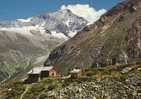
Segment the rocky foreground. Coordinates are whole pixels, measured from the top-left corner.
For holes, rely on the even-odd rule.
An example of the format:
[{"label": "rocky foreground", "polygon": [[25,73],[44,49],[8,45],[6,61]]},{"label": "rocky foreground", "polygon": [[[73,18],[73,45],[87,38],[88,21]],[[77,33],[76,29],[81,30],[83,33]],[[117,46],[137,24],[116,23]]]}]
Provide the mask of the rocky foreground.
[{"label": "rocky foreground", "polygon": [[[136,82],[136,81],[131,84],[128,83],[130,82],[126,82],[130,85],[126,85],[126,84],[119,81],[107,79],[106,80],[99,82],[93,82],[95,81],[79,83],[73,83],[66,87],[62,89],[56,90],[58,91],[51,91],[46,94],[43,94],[40,99],[48,99],[50,97],[52,99],[141,99],[141,91],[140,93],[141,86],[135,85],[132,84]],[[133,77],[132,80],[135,79],[138,81],[140,80],[135,77]],[[129,80],[128,78],[127,81]]]},{"label": "rocky foreground", "polygon": [[24,84],[23,82],[19,81],[11,81],[6,84],[2,84],[0,91],[0,99],[141,99],[141,65],[135,65],[131,64],[133,65],[121,65],[109,66],[105,68],[95,69],[86,69],[83,73],[82,77],[78,79],[58,79],[48,78],[41,81],[37,83],[31,84]]}]

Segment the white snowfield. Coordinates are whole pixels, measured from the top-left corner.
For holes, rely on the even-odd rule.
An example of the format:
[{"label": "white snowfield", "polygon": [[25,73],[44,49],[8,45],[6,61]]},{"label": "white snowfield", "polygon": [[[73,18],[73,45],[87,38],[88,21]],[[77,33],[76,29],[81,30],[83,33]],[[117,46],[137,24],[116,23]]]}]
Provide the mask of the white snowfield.
[{"label": "white snowfield", "polygon": [[29,26],[27,27],[14,27],[4,28],[0,28],[0,31],[7,31],[11,32],[9,31],[19,33],[25,35],[33,35],[29,32],[32,30],[37,30],[37,27],[33,26]]},{"label": "white snowfield", "polygon": [[[32,26],[18,27],[3,28],[0,28],[0,31],[3,31],[14,32],[24,35],[32,36],[36,36],[31,32],[33,31],[37,31],[37,33],[42,35],[50,37],[51,36],[55,38],[57,38],[62,39],[60,38],[68,40],[67,39],[69,38],[62,33],[58,33],[55,31],[51,31],[51,34],[44,32],[47,31],[43,28],[45,27],[41,27],[37,25],[36,26]],[[70,32],[69,34],[71,35]]]},{"label": "white snowfield", "polygon": [[54,37],[61,38],[63,38],[67,40],[69,38],[66,36],[62,33],[58,33],[55,31],[51,31],[51,35]]}]

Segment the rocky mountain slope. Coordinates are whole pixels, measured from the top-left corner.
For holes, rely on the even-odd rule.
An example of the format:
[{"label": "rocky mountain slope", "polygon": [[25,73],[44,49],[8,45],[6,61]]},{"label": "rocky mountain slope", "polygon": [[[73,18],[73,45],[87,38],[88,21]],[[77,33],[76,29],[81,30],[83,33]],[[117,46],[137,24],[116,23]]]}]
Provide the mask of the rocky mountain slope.
[{"label": "rocky mountain slope", "polygon": [[10,78],[13,74],[22,72],[31,68],[29,65],[42,64],[46,59],[47,58],[50,51],[60,44],[72,37],[79,31],[84,28],[87,24],[86,20],[73,14],[70,10],[64,9],[66,10],[61,10],[51,13],[44,14],[39,16],[32,17],[27,19],[18,19],[14,21],[6,21],[0,22],[0,72],[0,81],[6,78]]},{"label": "rocky mountain slope", "polygon": [[139,61],[141,61],[141,0],[126,0],[114,7],[100,18],[95,24],[86,27],[74,37],[65,43],[55,49],[49,56],[49,57],[45,63],[45,65],[47,64],[51,64],[55,66],[60,72],[61,73],[66,74],[68,70],[74,67],[92,67],[90,66],[96,67],[100,67],[112,64],[125,64],[134,62]]}]

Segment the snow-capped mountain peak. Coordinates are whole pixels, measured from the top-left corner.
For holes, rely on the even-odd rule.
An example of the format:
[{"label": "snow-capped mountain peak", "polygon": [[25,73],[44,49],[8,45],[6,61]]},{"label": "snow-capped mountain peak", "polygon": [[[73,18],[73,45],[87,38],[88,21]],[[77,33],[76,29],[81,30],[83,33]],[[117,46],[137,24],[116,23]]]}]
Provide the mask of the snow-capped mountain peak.
[{"label": "snow-capped mountain peak", "polygon": [[49,34],[56,37],[61,34],[63,36],[59,36],[59,38],[62,37],[66,39],[67,38],[73,37],[77,32],[81,30],[87,25],[87,21],[81,17],[79,17],[71,12],[71,11],[67,9],[62,9],[64,10],[59,10],[55,12],[51,13],[47,13],[37,16],[35,16],[30,18],[24,19],[18,19],[14,21],[10,22],[7,25],[6,23],[1,25],[0,26],[1,27],[0,30],[7,31],[11,31],[28,34],[32,34],[31,33],[30,31],[34,30],[36,31],[40,31],[38,32],[43,34],[47,31],[53,32]]}]

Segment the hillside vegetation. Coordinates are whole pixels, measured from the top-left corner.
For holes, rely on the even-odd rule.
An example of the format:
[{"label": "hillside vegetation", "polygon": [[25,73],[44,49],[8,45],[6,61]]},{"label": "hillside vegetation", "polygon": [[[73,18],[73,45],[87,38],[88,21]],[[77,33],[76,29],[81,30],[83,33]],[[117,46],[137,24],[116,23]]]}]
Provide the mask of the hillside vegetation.
[{"label": "hillside vegetation", "polygon": [[2,84],[0,88],[0,99],[140,99],[141,97],[141,63],[137,63],[139,64],[118,65],[111,66],[107,66],[107,68],[100,68],[94,69],[90,68],[83,70],[82,76],[80,78],[76,79],[61,79],[47,78],[37,83],[31,84],[25,84],[21,81],[10,81],[6,84]]}]

